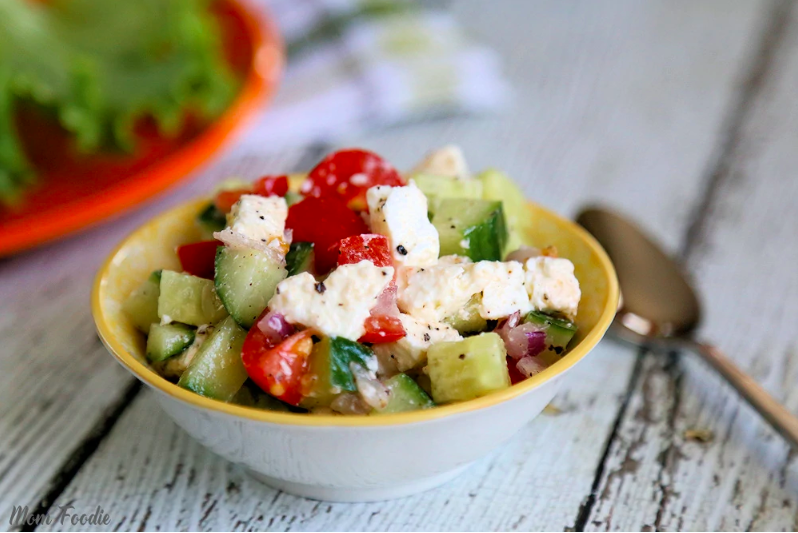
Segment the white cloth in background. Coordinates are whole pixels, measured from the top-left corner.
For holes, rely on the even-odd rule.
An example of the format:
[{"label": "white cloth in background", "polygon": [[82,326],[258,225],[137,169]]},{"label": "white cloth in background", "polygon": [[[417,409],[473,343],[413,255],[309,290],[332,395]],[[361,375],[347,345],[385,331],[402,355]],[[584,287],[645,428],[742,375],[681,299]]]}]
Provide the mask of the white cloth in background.
[{"label": "white cloth in background", "polygon": [[504,107],[509,98],[509,88],[500,71],[499,59],[492,51],[468,39],[450,13],[435,5],[403,1],[325,0],[256,0],[253,4],[267,9],[276,20],[289,51],[289,62],[278,94],[237,148],[243,150],[275,150],[316,143],[333,143],[338,136],[444,115],[494,112]]}]

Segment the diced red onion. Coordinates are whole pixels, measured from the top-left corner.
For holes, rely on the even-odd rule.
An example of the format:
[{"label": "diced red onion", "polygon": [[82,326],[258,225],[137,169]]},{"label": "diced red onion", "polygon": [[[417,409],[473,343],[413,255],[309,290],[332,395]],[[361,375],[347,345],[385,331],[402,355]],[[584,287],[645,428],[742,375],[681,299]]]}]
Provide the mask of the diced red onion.
[{"label": "diced red onion", "polygon": [[546,368],[545,364],[536,357],[524,357],[517,362],[516,367],[526,378],[530,377],[542,371]]},{"label": "diced red onion", "polygon": [[370,411],[369,407],[358,394],[346,392],[339,395],[331,402],[330,409],[335,412],[347,415],[367,415]]},{"label": "diced red onion", "polygon": [[539,257],[541,254],[541,250],[538,248],[526,246],[525,245],[511,252],[506,256],[505,261],[516,261],[524,263],[529,259],[535,257]]},{"label": "diced red onion", "polygon": [[393,280],[380,295],[378,298],[374,308],[372,308],[370,312],[371,316],[387,315],[388,316],[399,316],[400,311],[397,305],[397,285]]},{"label": "diced red onion", "polygon": [[520,319],[520,313],[516,312],[500,324],[495,331],[503,338],[508,355],[513,359],[518,360],[524,357],[537,355],[544,351],[546,346],[545,344],[546,336],[545,332],[537,324],[527,323],[517,325]]},{"label": "diced red onion", "polygon": [[257,324],[258,328],[275,346],[288,337],[293,334],[295,330],[294,326],[288,323],[283,315],[273,311],[269,311]]},{"label": "diced red onion", "polygon": [[379,381],[374,374],[359,365],[354,363],[350,363],[350,369],[355,379],[356,386],[364,402],[373,408],[383,409],[387,405],[390,399],[390,394],[386,386]]}]

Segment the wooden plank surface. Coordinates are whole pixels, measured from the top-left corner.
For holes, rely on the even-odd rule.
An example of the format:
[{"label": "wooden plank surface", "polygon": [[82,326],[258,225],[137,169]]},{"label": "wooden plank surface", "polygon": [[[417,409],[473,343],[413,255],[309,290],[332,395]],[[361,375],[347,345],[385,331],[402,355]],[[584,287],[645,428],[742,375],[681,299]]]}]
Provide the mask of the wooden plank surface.
[{"label": "wooden plank surface", "polygon": [[101,261],[124,235],[167,207],[208,190],[221,174],[236,170],[254,177],[253,168],[293,169],[301,154],[297,151],[266,159],[236,158],[234,168],[223,162],[181,190],[113,223],[87,232],[75,238],[0,262],[0,300],[5,307],[0,319],[0,337],[4,339],[0,353],[0,518],[0,528],[7,528],[12,506],[21,505],[34,509],[49,505],[48,496],[57,494],[94,449],[137,390],[134,379],[109,356],[96,334],[89,306],[91,284]]},{"label": "wooden plank surface", "polygon": [[[798,112],[794,103],[794,82],[798,75],[798,11],[792,3],[775,4],[748,82],[752,97],[738,108],[737,130],[731,134],[726,152],[716,163],[716,186],[707,205],[708,213],[687,253],[689,264],[704,295],[706,321],[700,335],[717,343],[727,354],[794,412],[798,412],[798,340],[795,327],[798,322],[798,278],[796,274],[798,215],[794,207],[798,194],[798,181],[793,174],[798,166],[797,140]],[[588,528],[602,530],[794,530],[798,527],[798,466],[795,453],[722,382],[691,355],[680,358],[647,358],[610,455],[599,490],[598,502],[588,522]],[[706,444],[686,438],[686,430],[709,430],[715,436]]]},{"label": "wooden plank surface", "polygon": [[[497,3],[487,10],[481,1],[456,2],[453,7],[461,19],[502,55],[517,93],[514,108],[504,116],[437,121],[346,140],[378,150],[404,168],[431,147],[448,142],[461,143],[475,168],[496,164],[510,171],[529,196],[566,214],[590,198],[615,205],[643,220],[670,247],[680,246],[690,225],[689,213],[704,200],[706,175],[724,130],[729,108],[735,104],[736,84],[748,63],[767,12],[761,4],[747,2],[671,3],[535,3],[517,0]],[[419,497],[375,504],[330,505],[293,498],[253,483],[243,472],[201,449],[161,414],[149,393],[139,394],[60,495],[56,504],[103,505],[120,528],[281,529],[561,529],[582,527],[594,508],[587,506],[608,437],[614,432],[619,409],[625,414],[636,410],[639,394],[626,398],[652,364],[635,360],[635,351],[606,342],[578,368],[555,403],[564,413],[537,419],[516,439],[449,485]],[[87,371],[74,371],[67,361],[79,355],[62,332],[51,337],[39,362],[47,368],[60,364],[64,370],[36,383],[34,391],[61,390],[48,420],[60,440],[54,445],[36,431],[18,430],[20,414],[0,419],[0,438],[6,438],[6,429],[26,432],[26,447],[14,448],[17,477],[0,479],[13,493],[1,496],[4,505],[34,502],[46,490],[48,477],[59,470],[64,458],[87,437],[86,431],[103,419],[103,409],[120,399],[126,380],[97,377],[104,371],[118,377],[115,367],[96,345]],[[26,307],[25,295],[69,281],[57,317],[85,304],[91,272],[106,248],[123,233],[120,224],[90,233],[102,244],[86,256],[82,250],[87,241],[75,241],[4,264],[3,269],[14,278],[13,309]],[[3,359],[5,375],[27,375],[30,346],[18,340],[19,355]],[[85,403],[85,398],[69,396],[67,386],[82,390],[97,402],[79,414],[63,412],[64,402]],[[295,157],[276,161],[253,158],[247,162],[252,173],[285,169]],[[40,479],[21,488],[21,478],[33,462],[43,465]],[[6,334],[33,330],[27,320],[3,322]],[[48,260],[59,264],[59,280],[40,281]],[[22,394],[10,377],[2,405]],[[131,227],[171,199],[125,221]],[[68,318],[72,325],[89,321],[85,309]],[[23,316],[43,328],[43,317],[33,312]],[[36,445],[47,448],[40,454],[20,452]],[[658,455],[651,455],[645,467],[656,470]],[[620,506],[613,512],[634,514],[633,508]],[[190,193],[214,178],[208,174]],[[667,377],[653,387],[668,387]]]}]

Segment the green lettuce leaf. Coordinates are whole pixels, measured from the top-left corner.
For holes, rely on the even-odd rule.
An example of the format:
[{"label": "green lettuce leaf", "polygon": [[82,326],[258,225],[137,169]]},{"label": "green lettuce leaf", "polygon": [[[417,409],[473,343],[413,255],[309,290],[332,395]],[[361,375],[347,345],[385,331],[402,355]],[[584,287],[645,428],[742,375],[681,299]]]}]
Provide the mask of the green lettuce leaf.
[{"label": "green lettuce leaf", "polygon": [[219,115],[235,95],[238,83],[222,57],[220,32],[209,10],[209,0],[52,0],[46,4],[24,0],[1,0],[0,5],[0,201],[13,202],[34,175],[20,148],[13,124],[14,109],[22,101],[28,101],[52,113],[66,130],[73,134],[78,148],[89,154],[102,150],[135,150],[133,126],[142,116],[153,116],[164,135],[178,133],[188,108],[207,121]]}]

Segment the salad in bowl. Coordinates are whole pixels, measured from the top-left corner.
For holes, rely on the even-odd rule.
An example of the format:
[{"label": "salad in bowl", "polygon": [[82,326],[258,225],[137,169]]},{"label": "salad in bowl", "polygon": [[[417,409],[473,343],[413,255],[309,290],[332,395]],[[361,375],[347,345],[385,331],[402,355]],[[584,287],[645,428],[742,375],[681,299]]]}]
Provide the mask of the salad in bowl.
[{"label": "salad in bowl", "polygon": [[265,176],[252,183],[229,179],[201,210],[195,221],[203,238],[176,247],[180,268],[155,270],[121,303],[124,314],[146,339],[146,357],[151,368],[180,387],[207,398],[262,409],[313,414],[374,416],[426,409],[489,395],[532,377],[563,358],[574,336],[582,292],[572,262],[548,242],[537,248],[523,245],[530,214],[522,193],[510,179],[494,169],[472,175],[459,148],[448,146],[432,152],[411,171],[403,175],[377,154],[361,149],[340,150],[327,156],[305,176]]}]

